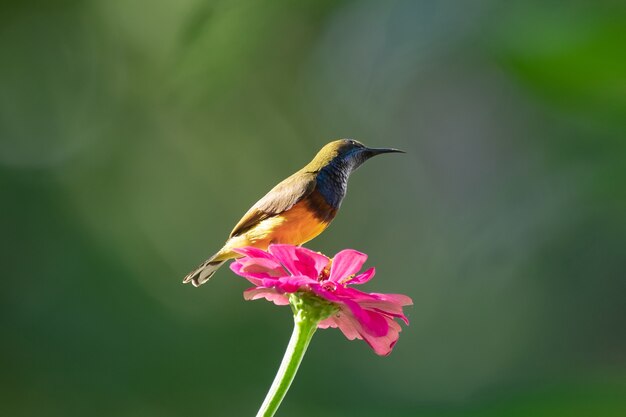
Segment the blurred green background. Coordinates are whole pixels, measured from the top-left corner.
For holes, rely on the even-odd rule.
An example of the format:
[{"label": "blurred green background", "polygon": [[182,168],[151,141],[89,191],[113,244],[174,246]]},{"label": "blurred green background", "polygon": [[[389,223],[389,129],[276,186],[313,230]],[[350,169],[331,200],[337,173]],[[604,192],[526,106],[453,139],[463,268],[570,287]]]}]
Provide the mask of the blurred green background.
[{"label": "blurred green background", "polygon": [[291,311],[261,301],[244,303],[241,293],[249,284],[224,268],[200,290],[181,285],[182,276],[219,247],[245,210],[276,183],[305,164],[325,142],[351,136],[371,146],[395,146],[408,153],[375,158],[354,174],[342,211],[328,231],[307,245],[330,255],[348,246],[368,253],[379,274],[365,290],[407,293],[416,303],[408,311],[411,321],[391,356],[380,359],[362,342],[349,342],[337,331],[318,332],[279,416],[626,416],[626,5],[617,1],[298,1],[105,0],[4,1],[0,5],[0,260],[2,267],[0,369],[0,413],[5,416],[252,416],[257,410],[274,375],[291,331]]}]

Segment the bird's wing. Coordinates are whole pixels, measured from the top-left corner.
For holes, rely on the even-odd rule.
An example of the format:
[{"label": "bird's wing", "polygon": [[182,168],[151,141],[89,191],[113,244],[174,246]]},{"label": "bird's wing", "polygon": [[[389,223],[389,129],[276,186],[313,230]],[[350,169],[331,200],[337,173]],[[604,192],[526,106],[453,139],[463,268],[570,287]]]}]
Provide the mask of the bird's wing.
[{"label": "bird's wing", "polygon": [[301,200],[311,194],[315,188],[316,184],[315,175],[311,173],[298,172],[283,181],[277,185],[255,204],[243,217],[234,228],[229,237],[237,236],[247,231],[259,222],[263,220],[281,213],[289,209]]}]

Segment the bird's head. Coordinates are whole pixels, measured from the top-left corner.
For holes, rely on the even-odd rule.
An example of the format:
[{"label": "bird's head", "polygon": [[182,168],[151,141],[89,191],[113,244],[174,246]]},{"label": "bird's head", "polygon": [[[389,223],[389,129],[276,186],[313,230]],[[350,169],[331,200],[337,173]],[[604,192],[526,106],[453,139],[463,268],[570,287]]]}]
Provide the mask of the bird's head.
[{"label": "bird's head", "polygon": [[333,164],[343,169],[347,169],[348,173],[353,171],[370,158],[385,153],[403,153],[405,152],[394,148],[368,148],[360,142],[352,139],[339,139],[326,144],[318,153],[307,167],[316,170],[321,169],[328,165]]}]

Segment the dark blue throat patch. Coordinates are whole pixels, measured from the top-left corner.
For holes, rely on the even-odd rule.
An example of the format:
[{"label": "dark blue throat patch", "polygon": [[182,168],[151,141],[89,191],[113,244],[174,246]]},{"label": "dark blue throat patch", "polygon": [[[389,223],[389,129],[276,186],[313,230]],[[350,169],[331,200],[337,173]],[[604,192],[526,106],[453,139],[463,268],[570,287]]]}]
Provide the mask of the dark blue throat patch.
[{"label": "dark blue throat patch", "polygon": [[321,194],[328,205],[335,209],[339,208],[346,193],[348,179],[351,169],[349,163],[342,158],[339,157],[334,159],[325,167],[320,170],[316,178],[317,184],[316,190]]}]

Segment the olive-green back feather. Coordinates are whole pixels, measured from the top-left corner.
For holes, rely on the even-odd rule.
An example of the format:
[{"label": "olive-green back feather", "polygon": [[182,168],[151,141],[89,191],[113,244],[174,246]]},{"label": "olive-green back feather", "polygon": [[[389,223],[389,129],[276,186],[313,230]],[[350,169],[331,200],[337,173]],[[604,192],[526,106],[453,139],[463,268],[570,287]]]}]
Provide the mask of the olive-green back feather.
[{"label": "olive-green back feather", "polygon": [[301,170],[281,182],[270,191],[262,198],[244,215],[231,232],[230,237],[237,236],[245,232],[263,220],[281,213],[291,208],[298,202],[312,193],[315,188],[316,182],[316,178],[315,174]]}]

